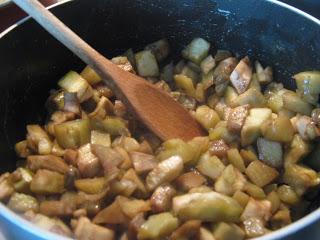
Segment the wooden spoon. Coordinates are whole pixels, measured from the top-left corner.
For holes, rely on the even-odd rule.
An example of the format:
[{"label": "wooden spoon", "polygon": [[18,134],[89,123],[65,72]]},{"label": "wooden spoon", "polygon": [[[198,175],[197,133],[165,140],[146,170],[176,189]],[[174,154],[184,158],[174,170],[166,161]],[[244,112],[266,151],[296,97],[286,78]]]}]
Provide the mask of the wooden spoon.
[{"label": "wooden spoon", "polygon": [[91,47],[58,19],[36,0],[12,0],[21,8],[31,16],[52,35],[92,68],[100,75],[105,83],[113,90],[117,97],[125,103],[131,113],[140,120],[154,133],[163,140],[167,140],[173,138],[180,138],[184,140],[189,140],[197,136],[204,135],[204,131],[201,127],[188,112],[167,93],[159,89],[139,76],[132,74],[121,69],[103,56]]}]

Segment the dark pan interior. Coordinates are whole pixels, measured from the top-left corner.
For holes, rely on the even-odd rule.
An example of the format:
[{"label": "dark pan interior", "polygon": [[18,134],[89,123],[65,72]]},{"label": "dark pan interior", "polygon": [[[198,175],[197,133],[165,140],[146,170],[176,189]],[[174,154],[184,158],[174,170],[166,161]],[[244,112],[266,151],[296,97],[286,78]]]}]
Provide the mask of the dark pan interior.
[{"label": "dark pan interior", "polygon": [[[218,48],[228,49],[240,56],[248,55],[265,63],[273,66],[276,71],[276,80],[283,82],[288,88],[294,88],[294,84],[291,79],[292,74],[304,70],[312,70],[320,67],[320,26],[303,16],[287,10],[267,1],[248,0],[244,1],[234,0],[127,0],[77,0],[65,4],[52,10],[70,27],[94,47],[108,57],[114,56],[121,53],[130,47],[137,50],[146,44],[166,36],[171,44],[174,56],[178,56],[183,46],[193,38],[199,36],[203,37],[213,43],[213,52]],[[2,37],[0,41],[0,172],[14,170],[16,159],[13,147],[15,142],[25,138],[25,125],[32,123],[42,123],[45,119],[44,103],[51,87],[54,88],[58,79],[69,70],[80,70],[84,65],[81,61],[43,30],[34,21],[29,20]]]}]

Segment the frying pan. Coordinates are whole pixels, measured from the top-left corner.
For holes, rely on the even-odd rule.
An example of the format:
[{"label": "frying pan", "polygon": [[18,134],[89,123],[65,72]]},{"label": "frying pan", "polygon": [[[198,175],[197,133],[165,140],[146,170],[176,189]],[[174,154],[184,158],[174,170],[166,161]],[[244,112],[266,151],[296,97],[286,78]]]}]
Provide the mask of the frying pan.
[{"label": "frying pan", "polygon": [[[163,37],[169,38],[172,48],[172,58],[178,57],[182,48],[194,37],[202,37],[212,42],[214,49],[228,49],[238,56],[249,55],[252,60],[259,59],[264,64],[271,65],[275,70],[275,79],[293,90],[295,85],[291,77],[294,73],[305,70],[320,69],[320,21],[292,7],[274,0],[108,0],[77,0],[67,1],[54,5],[51,9],[57,16],[91,45],[106,56],[110,57],[120,54],[130,47],[137,51],[147,44]],[[25,125],[32,123],[44,123],[46,115],[44,105],[50,89],[55,88],[57,80],[70,69],[78,71],[85,66],[80,60],[54,39],[35,22],[27,18],[0,34],[0,172],[13,171],[17,160],[13,147],[14,143],[25,138]],[[65,239],[59,236],[39,229],[21,218],[0,204],[0,227],[8,239]],[[291,225],[259,239],[320,239],[320,213],[319,202],[314,202],[314,211]]]}]

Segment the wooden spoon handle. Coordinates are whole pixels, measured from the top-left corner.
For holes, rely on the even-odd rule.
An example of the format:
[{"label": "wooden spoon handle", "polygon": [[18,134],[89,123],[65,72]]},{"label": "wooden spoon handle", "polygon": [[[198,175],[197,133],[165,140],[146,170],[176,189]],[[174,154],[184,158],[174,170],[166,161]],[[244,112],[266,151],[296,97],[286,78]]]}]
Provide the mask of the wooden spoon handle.
[{"label": "wooden spoon handle", "polygon": [[199,125],[183,107],[164,91],[160,90],[156,87],[143,79],[131,73],[124,71],[120,68],[104,57],[91,47],[46,9],[36,0],[12,0],[31,16],[50,33],[81,59],[95,70],[121,101],[123,101],[131,112],[139,119],[152,131],[163,140],[174,138],[181,138],[185,140],[189,140],[196,136],[203,135],[203,130]]},{"label": "wooden spoon handle", "polygon": [[66,26],[56,17],[42,5],[39,1],[35,0],[13,0],[16,4],[31,16],[44,28],[52,35],[86,63],[94,67],[103,78],[113,79],[110,75],[105,69],[108,68],[115,68],[114,64],[99,53],[76,34]]}]

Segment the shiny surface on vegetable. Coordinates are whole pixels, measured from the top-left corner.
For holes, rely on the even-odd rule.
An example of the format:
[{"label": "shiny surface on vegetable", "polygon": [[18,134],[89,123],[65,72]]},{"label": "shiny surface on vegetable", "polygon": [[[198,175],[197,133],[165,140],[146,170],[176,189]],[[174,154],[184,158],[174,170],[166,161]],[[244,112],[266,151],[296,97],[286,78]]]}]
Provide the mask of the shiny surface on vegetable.
[{"label": "shiny surface on vegetable", "polygon": [[173,198],[173,210],[175,214],[179,217],[186,220],[191,219],[196,219],[206,221],[218,221],[237,222],[243,209],[235,200],[229,197],[219,193],[211,191],[213,192],[201,193],[192,193],[179,196]]}]

